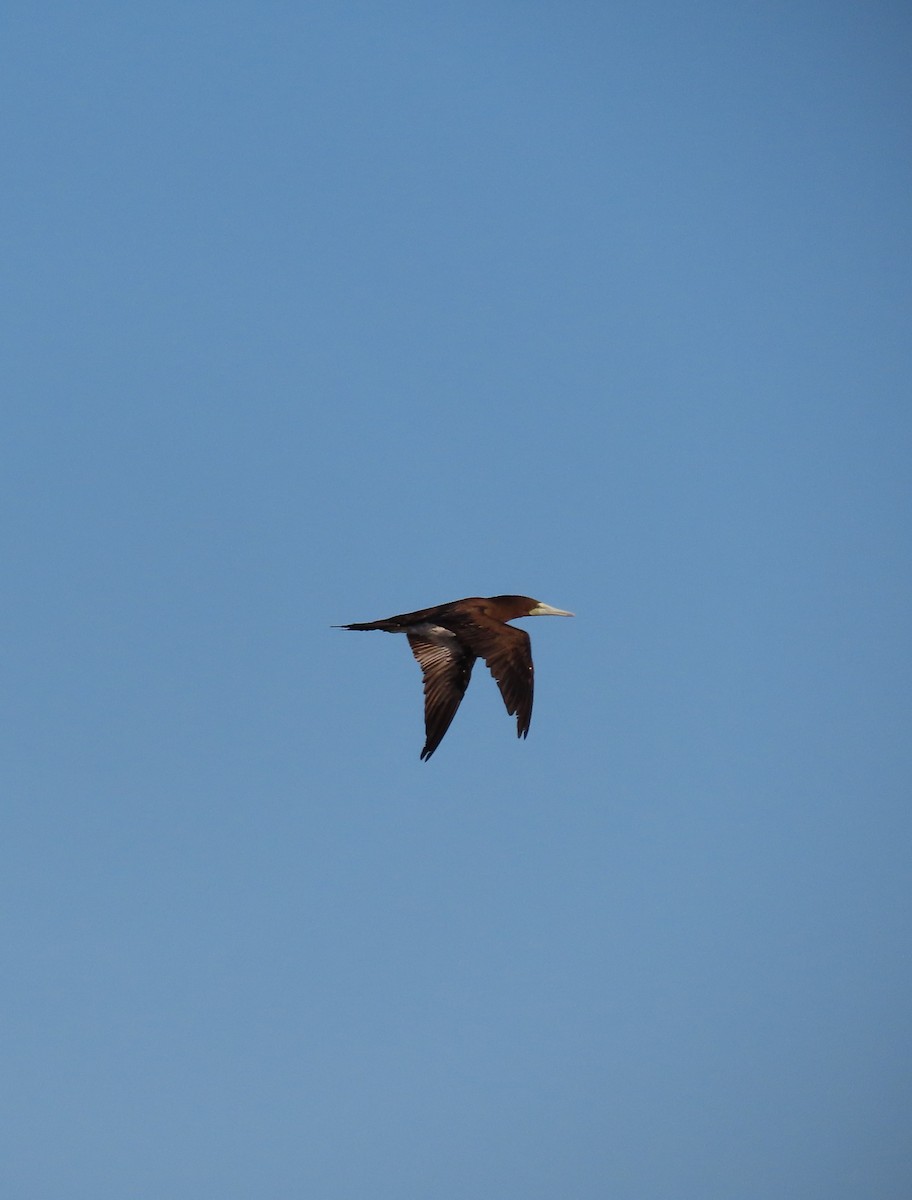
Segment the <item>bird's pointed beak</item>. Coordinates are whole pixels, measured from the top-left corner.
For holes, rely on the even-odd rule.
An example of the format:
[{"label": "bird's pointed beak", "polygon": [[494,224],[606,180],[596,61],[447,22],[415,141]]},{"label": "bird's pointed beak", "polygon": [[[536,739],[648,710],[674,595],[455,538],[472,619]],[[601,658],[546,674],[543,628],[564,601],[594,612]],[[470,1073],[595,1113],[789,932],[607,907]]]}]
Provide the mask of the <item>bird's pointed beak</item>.
[{"label": "bird's pointed beak", "polygon": [[550,615],[570,617],[576,615],[571,612],[553,607],[543,603],[539,602],[530,611],[528,615]]}]

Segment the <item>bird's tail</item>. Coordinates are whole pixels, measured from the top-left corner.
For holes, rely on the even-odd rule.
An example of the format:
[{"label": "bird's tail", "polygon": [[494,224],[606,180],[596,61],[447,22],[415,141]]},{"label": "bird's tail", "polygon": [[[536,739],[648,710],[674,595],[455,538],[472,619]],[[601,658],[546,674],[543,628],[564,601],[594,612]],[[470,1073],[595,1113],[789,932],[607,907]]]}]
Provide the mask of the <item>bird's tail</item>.
[{"label": "bird's tail", "polygon": [[365,631],[376,630],[380,630],[393,632],[397,630],[397,626],[389,621],[381,620],[372,622],[347,624],[333,627],[348,630]]}]

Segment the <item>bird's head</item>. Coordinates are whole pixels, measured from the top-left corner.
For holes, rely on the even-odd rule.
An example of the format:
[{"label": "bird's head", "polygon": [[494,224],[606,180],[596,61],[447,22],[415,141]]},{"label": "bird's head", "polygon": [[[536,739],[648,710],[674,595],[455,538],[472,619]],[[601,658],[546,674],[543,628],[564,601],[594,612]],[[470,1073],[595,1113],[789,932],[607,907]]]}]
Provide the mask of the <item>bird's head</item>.
[{"label": "bird's head", "polygon": [[489,602],[497,617],[505,621],[527,616],[540,615],[549,615],[570,617],[575,615],[571,612],[558,609],[527,596],[517,596],[509,595],[492,597]]}]

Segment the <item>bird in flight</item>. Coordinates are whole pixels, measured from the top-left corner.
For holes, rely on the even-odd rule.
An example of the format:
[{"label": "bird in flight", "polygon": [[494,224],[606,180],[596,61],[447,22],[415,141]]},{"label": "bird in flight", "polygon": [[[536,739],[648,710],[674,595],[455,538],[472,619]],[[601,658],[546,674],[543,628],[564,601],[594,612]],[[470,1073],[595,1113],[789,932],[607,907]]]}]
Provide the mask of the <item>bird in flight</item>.
[{"label": "bird in flight", "polygon": [[570,616],[575,615],[525,596],[503,595],[488,598],[472,597],[376,621],[337,626],[349,630],[379,630],[407,635],[412,652],[423,672],[426,740],[420,756],[425,762],[436,750],[450,725],[466,691],[476,659],[483,658],[499,688],[509,715],[517,716],[517,737],[527,737],[533,704],[533,666],[529,635],[505,622],[521,617],[539,615]]}]

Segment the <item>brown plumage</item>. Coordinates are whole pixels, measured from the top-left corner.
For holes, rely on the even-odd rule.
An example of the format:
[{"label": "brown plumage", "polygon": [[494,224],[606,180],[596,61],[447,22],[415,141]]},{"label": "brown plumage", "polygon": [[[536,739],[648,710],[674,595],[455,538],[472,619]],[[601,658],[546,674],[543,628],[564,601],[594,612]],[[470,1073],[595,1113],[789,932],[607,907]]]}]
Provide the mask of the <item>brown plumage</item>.
[{"label": "brown plumage", "polygon": [[465,694],[476,658],[483,659],[497,683],[509,714],[517,716],[517,735],[526,738],[530,724],[533,700],[533,668],[530,639],[525,632],[505,623],[529,615],[574,615],[524,596],[497,596],[488,598],[472,597],[377,621],[339,626],[349,630],[377,630],[405,634],[424,675],[426,741],[420,756],[426,762],[440,744]]}]

